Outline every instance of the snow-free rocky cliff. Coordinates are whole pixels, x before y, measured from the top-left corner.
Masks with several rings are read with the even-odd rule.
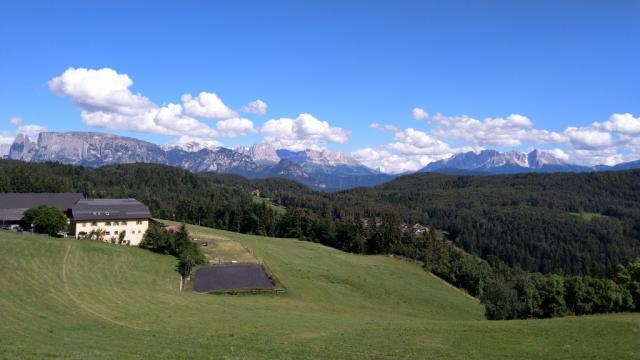
[[[352,158],[344,154],[310,150],[296,152],[275,149],[271,144],[258,144],[249,148],[229,149],[222,147],[207,147],[197,143],[161,147],[152,143],[128,137],[90,132],[41,132],[36,142],[21,134],[17,136],[9,151],[8,159],[39,162],[52,161],[68,164],[97,167],[102,165],[132,163],[154,163],[175,166],[194,172],[234,173],[250,178],[281,177],[298,181],[313,188],[332,191],[359,186],[369,186],[376,185],[391,179],[391,175],[381,174],[364,166]]]

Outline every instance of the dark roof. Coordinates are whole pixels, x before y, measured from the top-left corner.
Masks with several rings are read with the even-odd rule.
[[[151,218],[150,210],[145,205],[134,199],[93,199],[89,200],[79,200],[71,209],[73,220],[106,220],[147,219]]]
[[[20,220],[27,209],[44,205],[56,207],[62,211],[66,211],[84,197],[79,193],[0,193],[0,220]]]

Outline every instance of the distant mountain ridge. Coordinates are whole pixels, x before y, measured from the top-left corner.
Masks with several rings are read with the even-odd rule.
[[[454,173],[456,170],[462,172],[469,172],[479,174],[505,174],[535,172],[581,172],[596,171],[596,167],[589,167],[571,164],[554,156],[553,154],[537,149],[527,153],[523,153],[514,151],[504,152],[499,152],[495,150],[484,150],[478,153],[473,152],[469,152],[457,154],[447,159],[432,162],[418,172],[439,172]]]
[[[361,186],[366,187],[378,185],[404,174],[385,174],[367,167],[345,153],[313,150],[295,151],[275,148],[272,144],[261,144],[233,149],[191,142],[179,145],[158,145],[134,138],[94,132],[42,132],[34,142],[24,134],[17,135],[6,158],[17,160],[39,162],[51,161],[69,164],[96,167],[112,164],[133,163],[155,163],[175,166],[194,172],[234,173],[249,178],[279,177],[297,181],[316,190],[335,191]],[[484,150],[478,153],[470,152],[457,154],[447,159],[434,161],[417,172],[434,172],[452,175],[483,175],[537,172],[581,172],[623,170],[640,168],[640,160],[611,166],[602,165],[590,167],[571,164],[547,152],[540,150],[523,153],[514,151],[504,152],[493,150]]]
[[[392,179],[393,175],[384,174],[368,168],[345,154],[311,150],[295,151],[276,149],[271,144],[258,144],[248,148],[229,149],[222,147],[210,147],[194,142],[181,145],[161,146],[134,138],[93,132],[41,132],[36,142],[22,134],[18,134],[9,150],[8,159],[38,162],[53,161],[68,164],[96,167],[111,164],[134,163],[139,162],[164,164],[179,167],[194,172],[234,173],[250,178],[281,177],[297,181],[317,190],[334,191],[360,186],[374,186]]]

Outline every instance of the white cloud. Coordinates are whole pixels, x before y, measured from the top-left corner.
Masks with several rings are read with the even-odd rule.
[[[431,162],[449,157],[458,152],[471,150],[470,148],[458,149],[454,149],[442,141],[434,138],[428,133],[410,128],[399,130],[395,133],[393,142],[385,146],[376,149],[369,147],[352,152],[352,156],[362,163],[369,167],[379,169],[384,172],[397,173],[419,170]]]
[[[593,126],[595,128],[618,133],[626,135],[640,135],[640,117],[634,117],[631,113],[617,114],[618,113],[611,115],[607,121],[603,123],[594,123]]]
[[[399,130],[396,126],[392,125],[382,125],[378,123],[373,123],[368,126],[371,128],[376,129],[383,132],[392,132],[394,133],[399,131]]]
[[[428,118],[429,114],[424,109],[417,107],[416,107],[412,109],[412,117],[417,120],[425,120]]]
[[[433,161],[440,159],[440,157],[434,157],[426,155],[414,155],[400,154],[381,148],[376,149],[368,147],[367,148],[356,150],[350,154],[358,161],[371,168],[378,169],[383,172],[388,173],[395,173],[412,172],[421,169]]]
[[[237,117],[237,114],[225,105],[219,97],[214,93],[202,92],[194,98],[191,94],[186,94],[182,95],[181,99],[183,103],[186,115],[203,118],[212,119],[225,119]]]
[[[569,161],[571,157],[571,155],[563,150],[558,148],[554,148],[556,149],[544,150],[544,151],[551,154],[552,155],[557,158],[564,161]]]
[[[253,122],[247,119],[243,118],[230,118],[232,119],[221,120],[216,123],[216,129],[220,135],[228,137],[236,137],[243,136],[250,132],[255,132]]]
[[[134,84],[127,74],[119,74],[111,68],[104,68],[99,70],[80,68],[69,68],[60,76],[56,77],[49,81],[49,87],[52,92],[60,96],[68,96],[74,104],[81,108],[81,118],[88,126],[105,129],[118,130],[127,130],[148,133],[171,135],[183,135],[188,134],[192,136],[212,137],[217,135],[216,131],[209,126],[185,114],[182,106],[177,104],[170,104],[160,107],[141,94],[133,94],[129,88]],[[210,98],[205,96],[205,105]]]
[[[15,137],[11,135],[5,133],[1,133],[3,134],[0,134],[0,158],[1,158],[6,155],[8,155],[10,148],[13,142]]]
[[[263,115],[265,115],[267,112],[268,105],[263,101],[259,99],[258,99],[249,103],[244,107],[242,108],[242,112],[247,113]]]
[[[39,133],[49,131],[46,127],[38,125],[30,124],[26,124],[28,125],[23,125],[17,128],[17,134],[23,134],[27,136],[33,141],[37,140]]]
[[[614,142],[611,133],[587,127],[585,128],[568,127],[564,132],[573,146],[577,149],[589,150],[590,149],[601,149],[614,146]]]
[[[22,122],[22,118],[19,116],[14,116],[9,119],[10,124],[17,126]]]
[[[614,165],[625,161],[623,155],[618,153],[617,152],[616,148],[609,148],[607,149],[578,149],[574,151],[572,158],[575,162],[586,165],[598,165],[602,164],[607,165]]]
[[[535,128],[531,120],[525,116],[517,114],[496,118],[475,119],[469,116],[446,116],[439,114],[432,116],[430,122],[431,128],[428,132],[410,129],[399,130],[393,125],[370,124],[371,128],[395,133],[394,141],[378,148],[368,148],[357,150],[353,154],[356,158],[368,166],[394,172],[419,169],[427,161],[439,160],[451,154],[490,147],[518,147],[525,143],[533,145],[554,144],[566,146],[547,151],[562,160],[584,165],[592,165],[603,164],[612,165],[620,162],[637,160],[640,156],[640,118],[628,113],[611,115],[605,122],[596,122],[584,127],[569,127],[561,132]],[[467,146],[454,149],[441,139],[462,140],[473,147]]]
[[[327,143],[338,143],[342,144],[347,142],[351,132],[338,127],[333,127],[326,121],[319,120],[309,114],[301,114],[295,119],[285,118],[269,120],[262,125],[260,131],[263,136],[265,141],[274,144],[274,146],[294,150],[313,149],[317,150],[325,147]]]
[[[440,137],[467,141],[477,146],[518,146],[529,137],[530,133],[529,131],[533,126],[531,122],[527,117],[517,114],[512,114],[505,118],[487,118],[483,120],[478,120],[465,115],[461,116],[445,116],[441,114],[437,114],[432,117],[435,123],[434,134]]]
[[[156,106],[147,98],[139,94],[134,94],[128,89],[134,84],[127,74],[119,74],[111,68],[105,68],[97,70],[82,68],[69,68],[61,75],[50,80],[48,84],[51,91],[58,96],[68,96],[74,104],[88,112],[111,112],[123,115],[134,116],[146,110],[154,109]]]
[[[408,128],[401,132],[396,133],[395,138],[398,141],[388,144],[390,148],[395,150],[402,154],[423,155],[429,155],[438,157],[445,156],[447,157],[452,155],[452,149],[445,143],[430,136],[426,133],[412,128]]]
[[[564,134],[552,131],[544,130],[533,129],[528,131],[526,140],[533,143],[540,144],[563,144],[568,142],[569,138]]]

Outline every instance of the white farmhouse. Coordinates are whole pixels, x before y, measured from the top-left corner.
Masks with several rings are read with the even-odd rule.
[[[101,230],[103,240],[107,242],[120,243],[138,247],[142,241],[145,233],[149,225],[149,221],[151,217],[150,211],[145,205],[134,199],[88,199],[86,200],[79,200],[70,210],[70,215],[71,221],[70,232],[77,238],[83,238],[89,236],[93,230]]]

